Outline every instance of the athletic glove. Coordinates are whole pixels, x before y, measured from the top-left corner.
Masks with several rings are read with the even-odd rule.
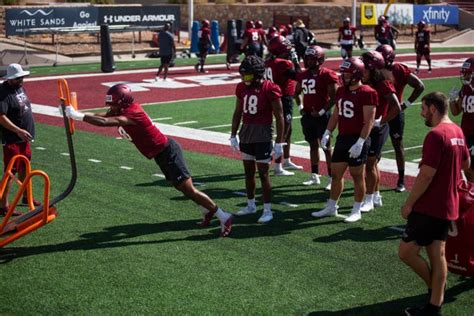
[[[400,105],[402,109],[403,110],[404,110],[412,105],[412,103],[410,101],[406,100],[404,101],[400,104]]]
[[[457,101],[457,100],[459,96],[459,90],[457,88],[453,87],[452,87],[449,93],[449,100],[450,102],[454,102]]]
[[[66,116],[69,118],[74,119],[72,120],[82,121],[84,120],[85,114],[75,110],[72,106],[67,106],[65,110]]]
[[[287,143],[276,143],[274,149],[275,157],[273,158],[277,159],[280,158],[283,154],[283,146],[287,145]]]
[[[331,132],[330,131],[326,129],[321,139],[321,145],[322,149],[327,150],[327,145],[331,136]]]
[[[378,117],[380,118],[374,120],[374,125],[372,126],[376,127],[380,127],[381,125],[382,116]]]
[[[231,148],[235,151],[240,151],[239,144],[239,143],[236,137],[235,136],[230,138],[230,142]]]
[[[359,137],[359,138],[355,144],[349,149],[349,157],[352,158],[356,158],[360,156],[365,142],[365,139]]]

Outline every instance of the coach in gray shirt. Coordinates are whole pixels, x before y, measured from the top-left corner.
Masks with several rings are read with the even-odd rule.
[[[168,72],[169,65],[176,53],[176,48],[173,35],[170,31],[171,27],[171,24],[167,22],[164,27],[164,29],[160,31],[158,38],[158,42],[160,51],[160,55],[161,63],[155,78],[157,82],[160,75],[164,68],[163,80],[167,80],[166,79]]]

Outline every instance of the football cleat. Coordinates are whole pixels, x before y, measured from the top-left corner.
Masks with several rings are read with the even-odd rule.
[[[223,223],[221,221],[221,231],[220,236],[223,237],[227,237],[230,235],[232,227],[233,219],[232,215],[230,215],[227,220]]]
[[[311,216],[318,218],[332,216],[337,216],[338,214],[337,210],[339,206],[331,207],[326,206],[325,208],[319,211],[313,212],[312,211]]]
[[[0,216],[6,216],[8,212],[8,207],[4,207],[0,208]],[[24,213],[22,213],[18,211],[14,210],[12,214],[12,216],[19,216],[23,214]]]
[[[240,216],[242,216],[256,213],[256,206],[246,206],[238,211],[235,215]]]
[[[275,169],[274,171],[274,175],[277,176],[293,176],[294,174],[294,172],[291,172],[284,169]]]
[[[317,174],[313,173],[308,180],[303,182],[303,185],[309,186],[312,185],[319,185],[321,183],[320,178],[321,177]]]
[[[360,210],[356,210],[352,209],[351,213],[345,220],[344,218],[344,222],[349,223],[351,223],[359,221],[361,218],[361,214]]]
[[[210,225],[210,223],[216,212],[217,211],[208,211],[208,212],[204,214],[203,218],[200,225],[203,227],[206,227]]]
[[[405,185],[404,184],[400,184],[400,182],[395,189],[396,192],[402,192],[406,191]]]
[[[290,161],[286,161],[283,163],[283,167],[284,169],[293,170],[302,170],[303,168],[302,166],[298,165],[297,165],[294,163]]]
[[[195,71],[199,73],[200,72],[199,69],[199,63],[194,66],[195,70]]]
[[[367,202],[369,201],[364,201],[361,206],[360,211],[360,212],[367,213],[373,210],[374,210],[374,205],[373,201]]]
[[[374,195],[374,199],[373,201],[374,207],[381,207],[383,206],[382,197],[381,195]]]
[[[328,183],[326,187],[325,188],[326,191],[330,191],[331,189],[332,181],[332,177],[329,177],[328,179]]]
[[[258,220],[257,222],[260,223],[266,223],[270,222],[273,218],[273,212],[270,210],[264,210],[262,215]]]

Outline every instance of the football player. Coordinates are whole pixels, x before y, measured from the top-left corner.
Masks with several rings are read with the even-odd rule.
[[[344,59],[352,57],[353,46],[357,41],[356,33],[357,29],[356,27],[350,24],[350,18],[346,17],[343,21],[343,26],[339,27],[338,42],[341,48],[341,57]]]
[[[276,84],[280,87],[282,94],[281,101],[283,106],[284,124],[284,134],[283,141],[287,144],[284,149],[284,163],[282,166],[282,157],[275,160],[274,174],[278,176],[282,175],[287,176],[294,175],[294,173],[284,169],[292,169],[299,170],[303,167],[293,163],[290,158],[290,145],[292,129],[293,105],[293,101],[295,93],[296,81],[296,70],[293,62],[289,60],[292,47],[291,43],[287,39],[282,36],[272,38],[269,42],[268,49],[271,55],[265,62],[265,78]]]
[[[375,208],[382,206],[382,197],[379,190],[380,173],[378,167],[378,163],[381,158],[382,149],[388,137],[389,129],[387,122],[396,117],[401,110],[400,106],[393,83],[389,80],[392,76],[389,70],[385,68],[385,62],[382,54],[376,51],[370,51],[362,54],[361,58],[365,67],[364,75],[362,81],[363,83],[368,84],[377,91],[379,101],[376,110],[374,125],[371,131],[370,136],[371,143],[370,144],[366,166],[366,193],[364,201],[361,208],[361,212],[369,212]]]
[[[321,47],[315,45],[307,47],[304,57],[304,61],[305,71],[297,74],[296,79],[297,84],[295,94],[295,99],[302,116],[301,123],[305,140],[310,144],[311,177],[303,183],[305,185],[320,184],[319,167],[319,150],[321,138],[327,127],[327,124],[331,115],[331,109],[334,104],[335,95],[339,80],[337,73],[329,68],[323,67],[325,59],[325,52]],[[324,151],[326,159],[329,182],[325,189],[330,190],[331,180],[331,170],[330,165],[332,152],[330,144]],[[303,101],[301,104],[300,95],[303,91]]]
[[[376,39],[378,45],[382,45],[386,44],[390,45],[394,50],[395,48],[395,41],[399,33],[398,29],[397,29],[391,25],[390,24],[386,17],[382,15],[378,19],[378,23],[375,27],[374,29],[374,33],[375,41]]]
[[[258,52],[258,56],[262,58],[263,58],[264,48],[264,46],[268,46],[266,33],[263,27],[263,23],[261,20],[257,20],[255,23],[255,28],[259,33],[260,36],[262,40],[262,43],[260,47],[260,51]]]
[[[246,29],[243,35],[243,41],[241,45],[241,50],[244,51],[246,56],[253,55],[257,55],[257,57],[260,52],[263,44],[263,39],[260,34],[260,32],[256,29],[253,21],[246,21]]]
[[[208,196],[194,187],[191,175],[188,169],[180,146],[177,142],[161,133],[161,132],[152,121],[139,103],[135,102],[129,87],[124,84],[116,84],[107,91],[105,103],[110,108],[104,113],[83,113],[76,110],[71,106],[67,106],[65,110],[66,116],[74,120],[83,121],[92,125],[103,127],[117,126],[119,134],[125,139],[130,140],[146,158],[155,160],[168,181],[179,191],[203,208],[203,215],[202,226],[208,226],[214,215],[219,219],[221,226],[221,237],[230,235],[232,223],[232,215],[218,207],[214,201]]]
[[[206,73],[205,69],[204,71],[204,66],[207,55],[210,47],[211,47],[210,30],[210,24],[208,20],[203,20],[201,23],[201,28],[198,32],[198,42],[199,56],[199,60],[197,64],[195,65],[195,69],[197,72]]]
[[[321,140],[321,147],[326,149],[332,133],[337,126],[339,132],[336,141],[332,157],[331,166],[332,181],[329,199],[324,209],[310,214],[314,217],[337,216],[338,207],[337,203],[343,190],[344,183],[343,178],[345,172],[348,167],[354,182],[354,203],[350,214],[344,221],[349,223],[361,220],[361,206],[365,193],[364,169],[370,144],[369,134],[373,127],[376,108],[378,101],[377,91],[361,82],[365,68],[362,60],[353,57],[344,61],[340,68],[343,84],[336,92],[336,98],[335,109],[331,116],[326,130]]]
[[[395,87],[398,99],[403,110],[410,106],[421,94],[424,90],[424,84],[416,75],[412,73],[406,65],[394,62],[395,58],[395,52],[390,45],[381,45],[375,50],[381,53],[384,58],[386,69],[390,70],[393,76],[392,80]],[[393,119],[389,121],[389,133],[393,147],[395,151],[398,173],[398,178],[397,185],[395,189],[397,192],[401,192],[405,191],[404,179],[405,167],[405,159],[403,142],[403,138],[405,119],[404,112],[402,111]],[[409,97],[403,101],[403,92],[406,85],[409,85],[413,90]]]
[[[415,44],[416,60],[416,64],[417,64],[415,73],[418,74],[422,56],[424,56],[428,64],[429,69],[427,70],[430,75],[432,71],[431,65],[431,61],[430,52],[431,51],[430,44],[430,30],[426,28],[426,24],[423,20],[417,23],[417,30],[415,34]]]
[[[230,142],[233,149],[241,152],[245,174],[245,181],[247,196],[247,206],[235,214],[244,215],[256,213],[255,193],[256,187],[255,174],[257,170],[261,181],[264,206],[262,216],[258,219],[258,223],[267,223],[273,219],[273,214],[271,210],[271,185],[269,175],[269,166],[272,160],[272,149],[275,153],[275,159],[283,154],[283,113],[281,101],[281,91],[278,85],[264,79],[265,68],[264,60],[252,54],[244,59],[239,68],[242,81],[236,86],[236,107],[233,115]],[[276,128],[275,146],[273,149],[272,136],[272,120],[275,116]],[[242,125],[239,131],[239,141],[236,136],[241,120]]]
[[[460,91],[456,89],[452,90],[450,94],[450,107],[452,114],[456,116],[462,113],[461,128],[463,130],[471,157],[471,164],[469,169],[465,171],[466,178],[471,182],[474,182],[474,107],[474,57],[469,57],[463,64],[460,72],[461,76],[462,87]]]

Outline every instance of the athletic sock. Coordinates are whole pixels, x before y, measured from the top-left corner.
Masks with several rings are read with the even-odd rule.
[[[353,206],[353,210],[355,210],[360,211],[361,205],[363,203],[359,202],[354,202]]]
[[[248,207],[253,208],[257,207],[256,206],[256,202],[254,197],[253,199],[248,199],[247,201]]]
[[[337,205],[337,200],[329,199],[327,203],[327,207],[332,208],[336,207]]]
[[[227,220],[230,216],[230,214],[225,212],[220,208],[218,206],[217,212],[216,210],[216,215],[221,222],[223,222],[227,221]]]
[[[264,203],[264,212],[271,212],[271,203]]]

